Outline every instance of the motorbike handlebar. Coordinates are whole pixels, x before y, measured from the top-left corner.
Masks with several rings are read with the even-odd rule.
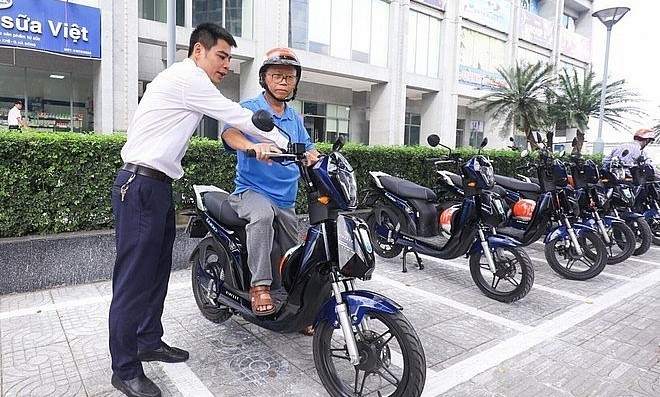
[[[279,153],[273,152],[271,153],[265,153],[271,161],[279,162],[288,161],[286,160],[294,161],[297,159],[296,155],[287,153]],[[256,151],[253,149],[249,149],[246,151],[247,157],[256,157]]]

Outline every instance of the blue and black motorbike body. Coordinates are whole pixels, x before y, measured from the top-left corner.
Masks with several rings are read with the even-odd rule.
[[[569,165],[571,172],[571,184],[566,188],[572,188],[578,204],[579,212],[578,216],[582,222],[598,231],[600,236],[607,248],[607,264],[614,264],[621,263],[633,254],[636,247],[636,237],[632,229],[620,218],[609,215],[601,216],[600,212],[604,210],[608,199],[605,193],[600,190],[597,185],[600,181],[600,175],[597,165],[590,159],[586,159],[578,153],[570,155]]]
[[[492,228],[506,221],[506,216],[501,199],[497,194],[486,190],[493,185],[493,168],[489,160],[479,153],[460,166],[466,183],[465,195],[461,202],[452,208],[451,222],[451,235],[447,240],[439,234],[439,218],[448,205],[439,202],[436,194],[430,189],[407,180],[381,172],[370,172],[372,188],[364,202],[372,208],[367,220],[374,245],[375,252],[382,257],[393,258],[403,250],[403,272],[407,271],[406,255],[409,251],[414,254],[419,268],[424,269],[418,253],[442,259],[453,259],[464,255],[470,258],[471,277],[486,296],[502,302],[513,302],[525,296],[533,284],[533,269],[531,261],[518,242],[510,238],[489,233]],[[447,157],[426,160],[432,163],[439,164],[443,162],[457,163],[460,159]],[[440,144],[437,135],[431,135],[428,142],[433,146]],[[485,138],[482,147],[488,142]]]
[[[632,255],[641,255],[649,250],[653,239],[653,234],[645,215],[635,210],[636,198],[633,182],[633,178],[619,156],[613,157],[608,165],[600,169],[600,183],[596,185],[600,197],[605,199],[602,203],[602,213],[623,219],[626,224],[632,229],[636,239],[636,247]],[[648,212],[646,215],[652,218],[652,213]],[[621,155],[625,157],[627,150]]]
[[[338,151],[342,142],[338,142],[331,153],[323,156],[314,165],[306,166],[305,144],[290,144],[284,154],[273,153],[268,157],[280,166],[298,166],[307,194],[310,225],[303,242],[289,249],[283,256],[273,248],[273,284],[270,290],[277,302],[275,314],[260,317],[253,313],[249,294],[251,274],[247,265],[249,250],[245,243],[246,221],[238,217],[227,201],[229,193],[213,186],[195,186],[197,209],[190,219],[187,230],[192,238],[201,238],[190,258],[194,296],[201,313],[212,322],[222,322],[236,314],[261,327],[283,333],[300,331],[310,324],[314,325],[313,345],[315,366],[324,386],[332,396],[357,396],[367,389],[382,395],[420,396],[425,382],[426,365],[422,346],[412,326],[401,312],[401,306],[379,293],[358,289],[356,280],[369,280],[375,268],[375,260],[367,223],[350,214],[357,206],[357,185],[351,165]],[[269,132],[273,127],[271,116],[267,111],[257,111],[253,117],[254,125]],[[402,363],[394,363],[389,359],[391,348],[403,356]]]
[[[516,238],[525,246],[535,242],[544,235],[545,256],[549,264],[554,271],[566,278],[576,280],[585,280],[595,277],[604,269],[607,259],[607,250],[597,231],[585,224],[576,222],[575,218],[579,213],[578,203],[571,191],[567,189],[568,181],[568,173],[564,162],[557,158],[547,149],[541,148],[535,161],[518,168],[527,170],[536,169],[539,184],[499,175],[495,175],[496,188],[504,198],[513,215],[507,226],[498,228],[498,232]],[[522,213],[517,213],[517,207],[527,204]],[[522,155],[528,155],[525,150]]]
[[[632,178],[632,187],[635,199],[633,210],[644,215],[645,219],[649,225],[653,236],[653,243],[660,246],[660,184],[655,175],[655,171],[653,166],[647,162],[646,157],[643,152],[640,157],[636,159],[634,163],[629,169],[630,174]]]

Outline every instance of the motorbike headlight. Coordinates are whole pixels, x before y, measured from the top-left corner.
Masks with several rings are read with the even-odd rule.
[[[334,152],[330,154],[330,160],[328,164],[328,173],[335,188],[339,191],[347,206],[351,210],[357,208],[357,184],[353,169],[348,161],[338,152]]]
[[[612,167],[610,170],[610,171],[615,178],[620,181],[624,180],[625,176],[625,170],[621,167]]]
[[[481,156],[474,162],[474,168],[476,172],[478,172],[481,178],[484,185],[482,188],[491,188],[495,185],[494,175],[494,171],[491,163],[485,157]]]

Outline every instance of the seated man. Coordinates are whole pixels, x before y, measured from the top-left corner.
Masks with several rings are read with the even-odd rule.
[[[604,167],[608,167],[613,157],[617,156],[621,157],[623,164],[628,165],[632,165],[644,152],[644,148],[651,143],[653,143],[655,138],[655,133],[649,129],[638,129],[633,136],[633,142],[625,143],[612,150],[611,153],[605,156],[602,161]],[[660,179],[660,172],[655,168],[656,179]],[[628,151],[627,155],[623,157],[620,155],[627,149]],[[646,162],[650,164],[653,162],[648,156]]]
[[[298,186],[299,170],[295,164],[284,165],[268,162],[268,153],[281,151],[272,144],[262,143],[257,139],[244,134],[236,128],[228,127],[222,132],[222,139],[226,148],[236,150],[238,158],[235,183],[236,189],[229,198],[229,202],[240,218],[246,219],[249,223],[246,227],[246,242],[249,254],[247,261],[252,275],[250,292],[253,312],[259,316],[271,315],[276,309],[269,290],[273,280],[270,256],[277,226],[278,245],[284,252],[298,243],[297,231],[298,225],[295,208]],[[243,106],[254,111],[264,108],[271,113],[275,124],[291,135],[292,142],[306,144],[308,165],[317,162],[319,154],[312,143],[299,115],[285,103],[295,98],[301,74],[301,66],[295,54],[287,48],[273,48],[266,53],[266,58],[259,71],[259,82],[264,91],[258,97],[241,102]],[[256,151],[256,158],[247,157],[246,152],[249,148]]]

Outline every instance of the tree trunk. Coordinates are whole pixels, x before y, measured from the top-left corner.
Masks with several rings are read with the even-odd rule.
[[[526,139],[528,144],[532,151],[535,151],[539,149],[539,146],[534,135],[532,130],[528,129],[525,133]]]
[[[586,133],[582,131],[578,128],[576,132],[576,142],[574,146],[573,147],[571,154],[581,154],[584,142],[585,134]]]

